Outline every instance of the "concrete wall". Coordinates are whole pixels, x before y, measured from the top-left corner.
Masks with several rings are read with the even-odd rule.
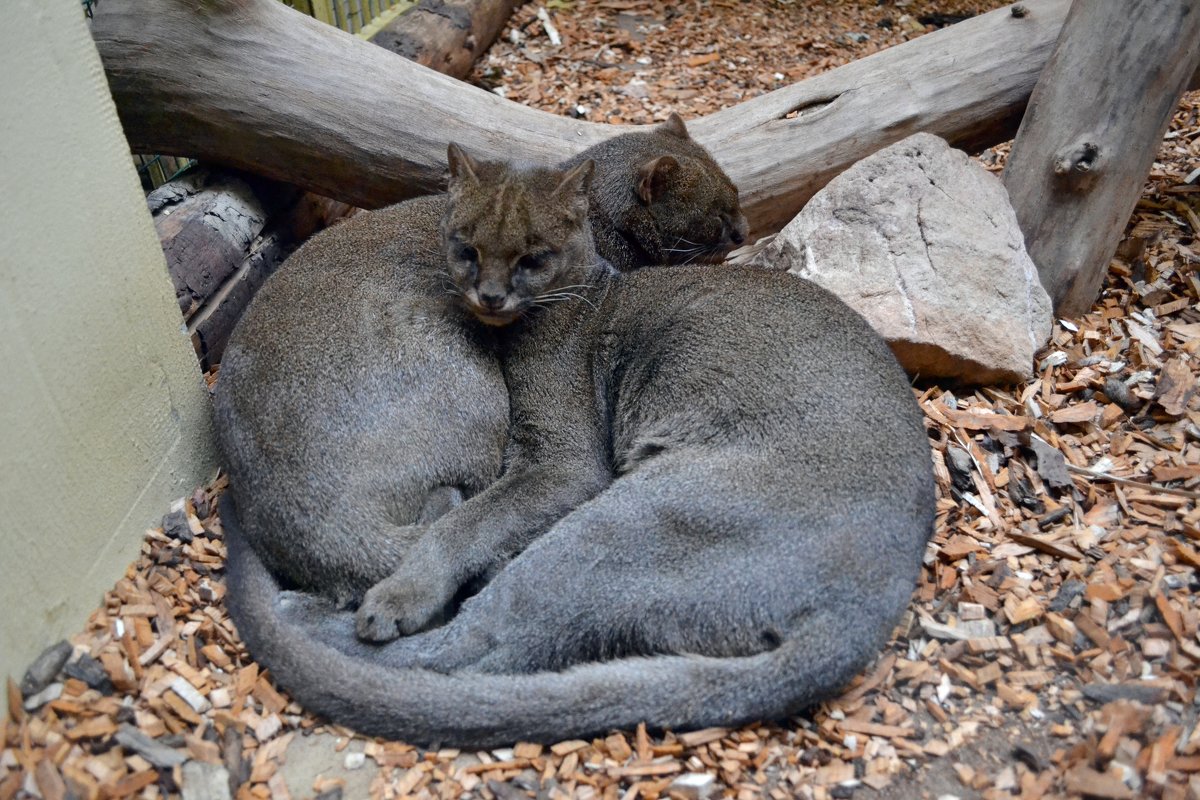
[[[0,673],[18,677],[44,647],[75,632],[138,553],[144,529],[166,513],[169,503],[212,475],[216,462],[210,425],[210,405],[175,302],[165,265],[79,0],[9,0],[0,34],[0,237]]]

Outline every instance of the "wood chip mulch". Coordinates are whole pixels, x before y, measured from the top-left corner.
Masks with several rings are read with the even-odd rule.
[[[1081,319],[1059,321],[1027,384],[970,391],[928,385],[915,390],[930,427],[939,492],[937,530],[914,601],[888,649],[842,696],[789,723],[651,737],[641,730],[544,747],[525,743],[492,752],[421,751],[400,743],[367,741],[365,755],[382,768],[372,788],[381,797],[778,798],[1150,798],[1200,800],[1200,728],[1196,692],[1200,663],[1200,381],[1200,93],[1191,93],[1177,111],[1096,307]],[[176,504],[70,647],[49,653],[26,687],[8,682],[10,716],[1,723],[0,798],[219,797],[226,784],[241,798],[335,797],[337,782],[287,787],[277,771],[289,741],[323,726],[286,698],[246,655],[222,607],[224,549],[214,501],[223,480]],[[981,11],[997,3],[660,2],[648,0],[582,0],[546,4],[561,45],[553,46],[535,5],[523,7],[475,77],[530,105],[607,121],[645,121],[708,111],[900,41],[968,10]],[[980,155],[989,169],[1002,169],[1005,146]]]

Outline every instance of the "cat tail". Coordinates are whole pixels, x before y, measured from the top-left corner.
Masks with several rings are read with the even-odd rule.
[[[835,693],[868,663],[879,642],[849,642],[814,653],[811,642],[786,640],[773,650],[747,657],[667,656],[623,659],[577,666],[564,671],[526,674],[442,673],[422,669],[390,667],[344,654],[285,620],[279,612],[280,586],[239,533],[231,505],[226,498],[221,509],[228,551],[226,600],[229,612],[250,652],[306,710],[362,733],[432,746],[448,745],[484,748],[522,741],[550,742],[634,727],[643,720],[656,730],[681,730],[720,726],[784,717]],[[829,620],[829,630],[843,629],[838,620]]]

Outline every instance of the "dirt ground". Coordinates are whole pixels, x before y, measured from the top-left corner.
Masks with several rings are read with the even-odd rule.
[[[400,743],[364,740],[314,720],[278,692],[246,654],[222,609],[223,542],[213,502],[221,481],[180,502],[73,642],[75,660],[25,712],[11,682],[12,717],[3,723],[0,797],[188,796],[233,780],[238,798],[362,795],[455,798],[803,797],[808,798],[1154,798],[1200,800],[1200,730],[1196,700],[1200,581],[1200,398],[1196,397],[1200,309],[1200,93],[1191,93],[1178,108],[1097,304],[1084,318],[1059,321],[1025,384],[971,390],[924,384],[914,389],[929,423],[939,492],[937,529],[913,603],[889,646],[843,696],[786,723],[654,737],[639,730],[545,747],[527,744],[493,752],[422,751]],[[713,0],[553,0],[544,4],[561,44],[554,45],[534,3],[521,8],[471,80],[519,102],[596,121],[651,122],[677,111],[690,119],[1001,5],[995,2]],[[1002,170],[1006,145],[978,154],[989,170]]]

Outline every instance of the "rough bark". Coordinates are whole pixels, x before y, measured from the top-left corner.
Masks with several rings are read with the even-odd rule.
[[[1193,0],[1090,0],[1074,3],[1056,46],[1036,86],[1003,175],[1031,255],[1058,314],[1068,316],[1084,313],[1093,303],[1179,99],[1200,61],[1200,4]]]
[[[375,44],[417,63],[456,78],[465,78],[470,72],[476,59],[486,50],[500,33],[515,8],[526,0],[420,0],[416,5],[386,25],[369,40]]]
[[[91,23],[129,142],[137,150],[191,154],[293,182],[359,206],[375,207],[440,188],[447,142],[452,139],[477,152],[543,161],[561,160],[620,129],[532,110],[426,69],[302,15],[273,0],[106,0]],[[1068,0],[1028,0],[1023,17],[1003,8],[689,123],[695,137],[710,148],[742,190],[748,215],[758,233],[778,229],[829,179],[860,158],[921,129],[938,134],[959,146],[979,147],[1010,137],[1067,13]]]
[[[204,168],[190,173],[155,190],[147,198],[178,301],[198,356],[206,368],[218,362],[234,323],[256,289],[292,251],[310,235],[356,210],[342,204],[307,193],[293,186],[229,170]]]

